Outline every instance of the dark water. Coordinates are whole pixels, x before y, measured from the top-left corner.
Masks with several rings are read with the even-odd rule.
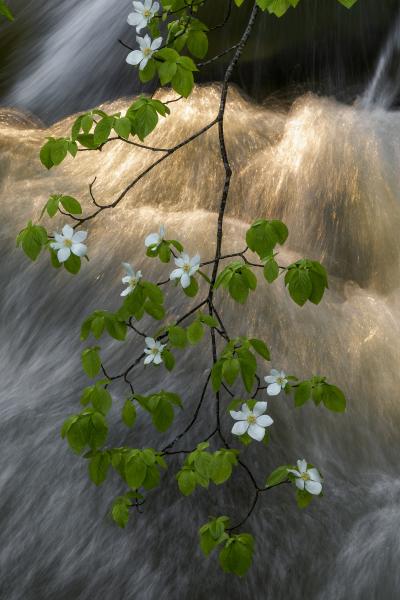
[[[174,477],[180,459],[173,460],[159,490],[150,493],[143,514],[134,514],[126,532],[114,527],[107,515],[112,498],[124,491],[115,477],[98,490],[87,481],[85,461],[74,456],[58,435],[64,417],[79,410],[79,391],[88,383],[79,368],[79,323],[94,308],[114,309],[119,304],[121,260],[132,261],[150,279],[158,280],[167,270],[143,257],[143,238],[163,221],[172,236],[182,239],[190,252],[199,250],[204,260],[211,256],[221,178],[216,133],[212,132],[172,158],[166,175],[145,180],[117,211],[89,227],[90,262],[77,279],[52,271],[44,261],[31,265],[14,246],[15,233],[32,217],[37,218],[49,194],[59,190],[87,201],[87,183],[97,174],[96,194],[104,201],[112,198],[153,158],[139,150],[110,145],[101,155],[88,153],[48,174],[38,162],[38,149],[46,135],[63,135],[72,121],[62,121],[45,131],[16,111],[3,111],[0,116],[0,180],[3,217],[0,224],[1,307],[0,388],[0,442],[3,467],[0,476],[0,600],[156,600],[185,599],[350,600],[397,600],[400,594],[399,563],[400,481],[398,471],[400,409],[398,404],[400,344],[399,337],[400,115],[386,110],[388,93],[377,102],[367,100],[379,54],[377,47],[358,78],[365,80],[363,99],[355,107],[305,94],[287,110],[251,103],[233,90],[227,112],[228,149],[235,172],[229,203],[226,250],[241,248],[246,224],[257,217],[282,218],[288,223],[290,235],[282,262],[304,255],[324,261],[331,275],[330,288],[321,306],[299,309],[287,297],[282,284],[261,287],[239,321],[236,305],[217,297],[230,329],[269,340],[275,366],[304,377],[321,372],[347,392],[349,407],[345,415],[331,415],[310,405],[296,411],[288,398],[269,399],[274,423],[270,448],[254,445],[244,453],[260,481],[276,466],[304,457],[318,465],[325,476],[325,497],[302,513],[296,508],[292,489],[278,489],[266,494],[246,528],[257,537],[255,564],[245,580],[225,576],[212,559],[204,560],[197,546],[197,529],[212,514],[229,514],[234,520],[247,512],[250,501],[248,483],[239,470],[226,487],[199,491],[187,500],[179,495]],[[26,3],[20,32],[31,38],[36,71],[25,67],[16,79],[6,79],[7,103],[26,107],[51,120],[82,105],[130,90],[118,86],[127,72],[120,70],[109,89],[102,78],[112,58],[100,61],[104,47],[93,33],[104,13],[106,37],[120,34],[122,28],[107,2],[54,4],[39,18],[34,10],[38,2]],[[120,424],[119,414],[128,390],[114,388],[110,444],[160,447],[189,421],[210,359],[206,342],[198,350],[181,353],[176,371],[138,371],[135,386],[145,394],[163,387],[182,393],[185,409],[170,434],[161,438],[143,414],[131,434]],[[218,88],[209,86],[198,88],[189,102],[174,104],[172,114],[151,141],[168,147],[205,124],[217,111]],[[103,350],[112,373],[142,351],[142,341],[132,338],[125,347],[105,341]],[[210,394],[191,439],[199,440],[212,430],[214,409]],[[393,57],[382,42],[381,58],[386,61],[380,88],[392,89]],[[173,314],[191,307],[186,298],[173,292],[168,301]],[[368,26],[377,36],[391,10],[382,8]],[[21,48],[7,58],[21,67],[24,53]],[[41,29],[27,26],[32,18],[45,19]],[[227,435],[232,422],[225,414],[222,424]],[[343,49],[330,44],[329,60]],[[110,110],[126,109],[126,101],[117,101]],[[369,48],[371,36],[355,30]],[[154,332],[154,323],[145,321],[142,328]],[[73,69],[74,58],[82,70]],[[341,90],[351,96],[351,86]]]
[[[129,44],[135,43],[134,31],[125,21],[131,5],[130,1],[110,2],[106,0],[51,0],[14,0],[11,4],[17,16],[16,23],[3,26],[0,38],[1,75],[0,80],[1,104],[29,110],[49,123],[78,110],[86,109],[106,100],[132,94],[141,89],[135,70],[125,64],[126,50],[118,42],[119,37]],[[333,0],[303,0],[297,9],[291,11],[281,20],[267,14],[261,16],[252,41],[234,78],[247,92],[260,99],[271,93],[293,97],[309,90],[351,101],[363,90],[371,76],[388,31],[397,14],[399,0],[361,0],[350,12]],[[217,30],[211,34],[211,54],[219,52],[237,41],[246,18],[246,7],[233,11],[228,33]],[[221,22],[227,3],[218,1],[206,21],[216,24]],[[212,81],[222,76],[223,62],[202,74],[203,81]]]

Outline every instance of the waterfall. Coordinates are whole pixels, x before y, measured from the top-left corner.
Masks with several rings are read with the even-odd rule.
[[[304,457],[318,465],[325,476],[325,496],[304,512],[296,508],[293,488],[277,489],[266,494],[246,528],[257,536],[256,560],[246,580],[224,576],[214,559],[204,559],[199,550],[196,530],[212,514],[244,515],[251,500],[246,479],[238,470],[227,487],[198,491],[186,500],[178,492],[174,476],[181,459],[173,460],[160,488],[149,494],[143,514],[134,513],[126,530],[120,531],[107,516],[111,501],[123,491],[114,477],[99,489],[88,482],[86,461],[74,455],[58,435],[63,419],[79,410],[80,391],[88,384],[79,367],[79,324],[95,308],[114,310],[119,304],[121,261],[130,261],[153,281],[165,276],[169,268],[144,257],[143,238],[163,221],[170,236],[182,240],[190,253],[199,250],[204,261],[212,256],[222,168],[218,156],[217,132],[212,130],[172,157],[163,176],[143,180],[118,208],[89,225],[90,260],[77,278],[52,269],[45,258],[31,265],[15,247],[14,236],[29,218],[37,218],[50,192],[68,193],[89,202],[88,184],[97,173],[95,192],[101,203],[109,200],[154,158],[148,151],[113,143],[99,153],[85,153],[47,174],[38,161],[38,149],[45,136],[66,134],[74,117],[62,120],[46,131],[16,111],[3,111],[0,120],[0,163],[3,218],[0,225],[2,287],[0,369],[0,440],[3,463],[0,486],[2,600],[139,598],[144,600],[248,598],[279,600],[394,600],[398,599],[400,547],[396,526],[399,519],[400,482],[398,470],[400,408],[398,403],[400,346],[399,242],[400,208],[400,116],[397,112],[364,111],[311,95],[299,98],[288,112],[255,104],[233,88],[229,95],[226,125],[227,142],[234,173],[227,217],[224,251],[242,249],[247,224],[256,218],[284,218],[291,234],[280,257],[284,265],[302,255],[324,261],[330,273],[330,287],[321,305],[300,308],[289,299],[281,280],[270,286],[260,279],[256,295],[246,304],[244,321],[238,324],[236,305],[219,292],[216,299],[231,329],[269,341],[274,366],[303,377],[322,373],[345,390],[348,400],[348,413],[336,416],[312,405],[297,410],[286,396],[269,399],[269,411],[274,420],[269,447],[254,444],[244,452],[260,481],[277,466]],[[165,439],[156,433],[143,413],[131,434],[119,421],[126,390],[114,387],[110,444],[159,447],[188,422],[198,398],[198,380],[202,379],[209,359],[206,347],[180,352],[175,371],[139,371],[134,386],[144,394],[163,388],[182,393],[184,410]],[[168,147],[205,125],[217,111],[219,88],[199,85],[189,101],[171,104],[172,112],[147,141]],[[103,352],[112,373],[142,349],[140,339],[133,338],[125,345],[104,341]],[[209,431],[214,412],[211,394],[193,434],[199,441]],[[177,289],[167,300],[173,317],[192,303]],[[121,99],[106,107],[112,112],[126,109],[127,103]],[[232,419],[225,412],[222,423],[228,433]],[[154,321],[141,322],[142,329],[155,331]]]
[[[390,110],[399,93],[400,89],[400,12],[388,37],[380,56],[373,76],[365,92],[361,104],[366,108],[379,107]]]

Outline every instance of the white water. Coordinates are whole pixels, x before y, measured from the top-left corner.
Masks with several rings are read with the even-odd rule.
[[[213,254],[216,209],[222,177],[216,132],[212,131],[169,159],[169,171],[143,181],[116,211],[90,226],[90,262],[77,279],[54,271],[43,260],[31,266],[14,247],[15,232],[40,209],[50,192],[64,192],[88,201],[87,185],[97,173],[96,195],[103,202],[108,201],[154,157],[145,151],[116,144],[97,154],[86,153],[49,174],[41,168],[37,155],[42,140],[50,132],[31,127],[17,114],[3,114],[0,127],[3,220],[1,224],[2,321],[0,421],[3,468],[0,478],[2,600],[172,599],[265,598],[269,600],[397,600],[399,587],[399,478],[398,471],[400,408],[398,404],[400,344],[399,284],[400,160],[400,114],[380,111],[368,112],[310,96],[299,99],[288,114],[250,103],[232,91],[227,112],[228,149],[234,169],[226,229],[226,250],[242,247],[246,224],[256,217],[285,218],[291,232],[282,262],[304,255],[322,259],[331,273],[330,289],[321,305],[298,308],[289,300],[281,282],[269,287],[262,281],[256,297],[247,304],[240,331],[264,337],[272,347],[273,365],[303,376],[322,372],[347,392],[349,408],[345,415],[334,415],[310,405],[296,411],[287,397],[269,400],[274,423],[270,448],[253,446],[244,453],[261,481],[275,466],[303,456],[319,465],[326,478],[324,498],[302,513],[297,510],[291,488],[267,493],[247,527],[257,536],[256,561],[248,577],[243,581],[224,576],[212,560],[204,560],[197,547],[197,528],[212,514],[243,515],[251,502],[246,479],[238,471],[227,488],[196,493],[190,500],[180,498],[173,475],[180,461],[173,462],[160,490],[150,493],[144,514],[134,515],[127,531],[120,531],[106,518],[111,499],[122,491],[114,478],[99,490],[88,483],[84,460],[73,455],[59,437],[59,427],[66,416],[79,409],[79,392],[86,383],[79,370],[79,323],[90,310],[118,306],[122,260],[130,260],[150,278],[157,279],[166,269],[143,257],[143,237],[163,220],[172,236],[182,237],[191,252],[198,248],[205,259]],[[171,374],[158,370],[156,379],[140,372],[134,385],[144,393],[161,387],[182,391],[186,409],[175,426],[177,431],[187,422],[198,398],[197,380],[208,364],[207,347],[181,354],[177,369]],[[204,125],[217,110],[218,89],[198,88],[190,101],[172,105],[172,114],[149,142],[169,146]],[[125,390],[115,389],[111,444],[163,445],[144,415],[131,435],[118,423]],[[117,343],[106,346],[112,371],[137,353],[142,344],[133,338],[124,352]],[[214,403],[210,394],[196,433],[196,439],[209,432]],[[218,298],[230,328],[238,328],[236,305]],[[185,297],[172,295],[171,304],[179,312],[189,305]],[[50,133],[63,134],[71,120],[54,125]],[[229,431],[230,417],[223,418],[225,432]],[[127,106],[116,102],[113,111]]]
[[[373,76],[362,98],[362,104],[365,108],[370,109],[377,106],[387,110],[391,108],[399,93],[400,88],[400,14],[399,13],[381,53]]]

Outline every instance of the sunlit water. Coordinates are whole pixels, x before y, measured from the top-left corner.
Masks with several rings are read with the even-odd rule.
[[[179,495],[174,475],[181,461],[173,460],[160,488],[149,494],[143,514],[132,513],[131,524],[122,532],[107,517],[112,498],[125,491],[115,476],[99,489],[88,483],[85,460],[74,456],[58,435],[64,417],[79,410],[79,392],[87,383],[79,367],[79,324],[95,308],[115,309],[119,304],[121,260],[133,262],[150,280],[165,276],[170,269],[144,258],[143,238],[163,221],[170,236],[182,239],[189,251],[199,250],[204,260],[213,256],[216,214],[223,174],[218,155],[217,131],[212,131],[177,153],[133,190],[118,207],[89,225],[90,261],[77,278],[51,269],[45,258],[32,265],[15,246],[15,235],[30,217],[37,218],[50,192],[68,193],[88,202],[88,184],[96,174],[95,192],[99,201],[108,203],[154,156],[149,152],[113,142],[100,153],[86,152],[47,174],[38,161],[38,150],[45,136],[64,134],[72,122],[67,119],[46,132],[15,112],[1,114],[1,222],[2,322],[0,414],[2,469],[0,476],[1,536],[0,554],[1,596],[4,600],[185,599],[396,600],[399,595],[399,473],[399,323],[400,117],[397,113],[367,112],[308,95],[296,101],[289,113],[253,104],[232,90],[228,106],[226,132],[234,172],[225,231],[224,250],[242,249],[247,224],[257,217],[284,219],[291,232],[280,259],[284,264],[303,255],[322,260],[330,271],[330,288],[320,306],[297,307],[288,298],[281,280],[269,287],[263,280],[240,314],[237,306],[218,292],[217,301],[227,319],[228,330],[266,338],[272,350],[272,365],[302,377],[323,373],[347,392],[348,412],[337,416],[312,405],[295,411],[290,398],[279,397],[268,400],[274,421],[270,448],[255,444],[243,453],[261,482],[274,467],[304,457],[318,465],[325,476],[325,496],[304,512],[296,509],[293,489],[287,487],[266,493],[245,529],[257,535],[255,564],[244,581],[223,575],[214,559],[203,559],[198,548],[197,529],[211,514],[230,514],[234,520],[247,512],[252,497],[248,482],[239,470],[224,488],[197,491],[188,500]],[[199,349],[180,353],[172,375],[163,370],[137,370],[134,387],[143,394],[162,387],[182,393],[185,409],[168,435],[157,435],[144,414],[133,432],[127,433],[118,416],[128,390],[115,387],[110,444],[159,447],[190,420],[210,358],[207,340]],[[171,146],[208,122],[217,111],[218,87],[197,88],[191,100],[172,104],[172,114],[147,141],[156,145]],[[113,373],[142,351],[142,342],[132,337],[125,346],[107,341],[104,352]],[[195,431],[180,447],[192,446],[213,430],[214,400],[210,392]],[[171,290],[168,303],[174,316],[191,306],[185,295]],[[155,322],[143,320],[141,328],[154,333]],[[232,421],[225,414],[222,425],[227,435]],[[117,102],[111,110],[125,109],[127,102]]]

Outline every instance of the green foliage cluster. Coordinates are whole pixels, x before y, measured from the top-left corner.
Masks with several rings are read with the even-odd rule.
[[[136,275],[130,291],[116,311],[96,310],[85,319],[81,328],[81,339],[84,343],[91,337],[99,341],[106,332],[113,340],[129,344],[131,334],[140,335],[148,346],[120,375],[109,377],[98,345],[84,347],[81,356],[82,370],[94,381],[83,390],[80,400],[82,410],[65,421],[61,433],[73,451],[87,459],[89,477],[96,486],[101,485],[112,470],[119,476],[123,493],[117,496],[111,507],[111,517],[121,527],[125,527],[133,511],[145,502],[148,492],[159,485],[170,454],[187,455],[175,474],[178,491],[189,497],[199,486],[222,485],[234,475],[234,468],[244,468],[251,477],[257,496],[246,518],[231,527],[229,516],[216,516],[200,528],[200,546],[206,557],[218,549],[219,564],[225,572],[243,576],[251,565],[254,552],[254,538],[248,533],[239,531],[254,509],[260,495],[281,484],[295,484],[298,507],[305,508],[318,493],[309,493],[306,488],[308,472],[297,473],[295,465],[283,465],[273,471],[262,486],[258,485],[242,457],[243,450],[232,447],[221,430],[220,411],[225,391],[230,395],[231,403],[222,407],[227,411],[247,409],[251,423],[256,420],[257,395],[264,390],[257,370],[272,358],[265,340],[246,336],[230,338],[215,307],[216,297],[225,294],[242,306],[260,289],[260,272],[269,285],[280,279],[297,306],[320,303],[328,286],[327,272],[319,262],[304,258],[288,265],[278,264],[279,247],[286,243],[289,233],[285,224],[278,220],[258,219],[247,230],[245,251],[223,257],[218,249],[215,260],[199,265],[212,271],[208,274],[200,269],[190,276],[190,285],[181,289],[191,299],[204,291],[198,280],[201,276],[207,284],[207,294],[197,306],[178,319],[167,313],[163,288],[167,282],[150,282]],[[108,415],[117,403],[110,392],[113,381],[123,381],[130,389],[117,409],[125,426],[134,431],[140,413],[151,420],[158,432],[165,433],[186,412],[182,397],[172,390],[153,391],[136,389],[130,379],[133,369],[138,367],[152,347],[167,370],[173,370],[177,360],[173,352],[191,348],[211,338],[213,362],[194,416],[179,435],[162,449],[108,446]],[[198,10],[207,0],[161,0],[162,12],[149,21],[148,28],[153,38],[167,31],[164,45],[153,53],[145,68],[138,73],[144,82],[157,77],[162,85],[169,85],[184,98],[190,96],[199,65],[194,62],[207,56],[209,28],[198,17]],[[81,151],[95,151],[114,140],[140,146],[170,112],[166,102],[143,96],[134,101],[125,114],[112,114],[96,109],[78,116],[66,138],[47,138],[40,152],[40,160],[47,169],[60,165],[69,154],[73,158]],[[310,400],[334,412],[343,412],[347,406],[343,392],[319,375],[303,381],[289,374],[281,385],[286,394],[293,394],[295,407],[301,407]],[[77,275],[81,267],[81,257],[73,253],[61,264],[53,247],[53,239],[44,226],[30,221],[17,237],[17,243],[31,260],[35,261],[43,251],[49,251],[52,266]],[[190,450],[171,451],[179,439],[188,434],[197,417],[210,382],[215,396],[216,430]],[[106,208],[115,208],[116,203],[101,207],[93,200],[95,212],[84,217],[81,203],[69,194],[54,193],[45,203],[40,218],[62,215],[75,223],[74,231]],[[179,240],[167,240],[161,235],[159,242],[146,248],[146,255],[166,265],[183,253],[183,246]],[[291,7],[296,7],[300,0],[256,0],[256,6],[280,17]],[[151,318],[149,327],[158,324],[151,337],[137,330],[136,326],[146,316]],[[0,15],[12,18],[5,3],[0,0]],[[247,433],[238,438],[245,446],[254,441]],[[216,437],[223,443],[222,448],[209,448]],[[349,9],[357,0],[338,0]],[[239,57],[246,39],[235,47]],[[219,263],[229,258],[235,259],[221,268]],[[172,150],[152,148],[169,156]],[[239,7],[249,0],[234,0]],[[307,463],[307,470],[316,471],[313,465]],[[223,342],[223,348],[216,341],[217,334]],[[145,368],[159,368],[155,362]],[[73,240],[66,239],[71,248]]]

